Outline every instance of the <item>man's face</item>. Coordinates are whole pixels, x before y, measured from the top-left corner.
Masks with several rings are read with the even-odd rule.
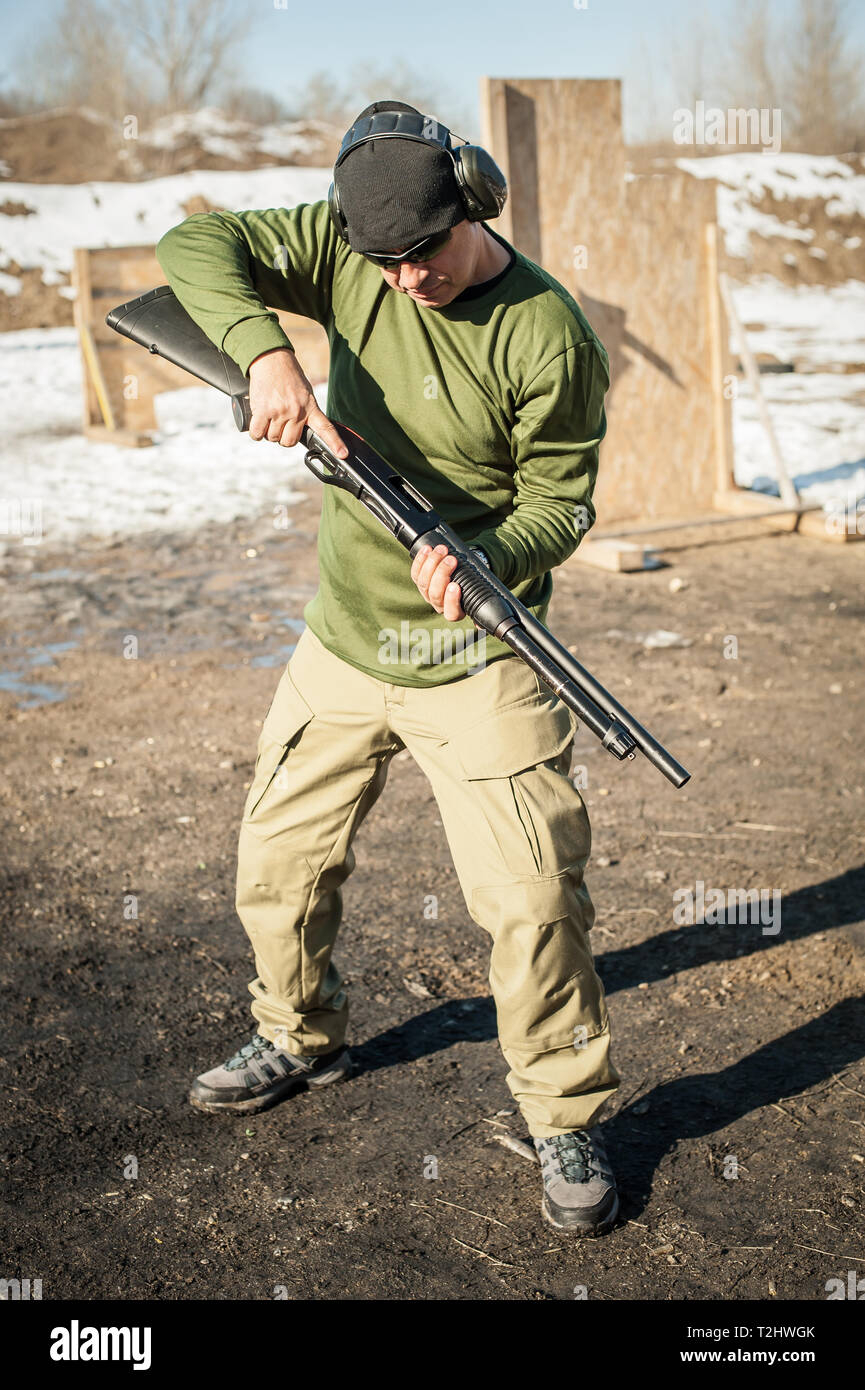
[[[379,267],[384,279],[390,288],[407,294],[423,307],[440,308],[450,303],[471,283],[477,261],[476,225],[465,219],[453,227],[448,242],[432,259],[416,264],[405,262],[390,270]],[[406,247],[385,248],[395,255]]]

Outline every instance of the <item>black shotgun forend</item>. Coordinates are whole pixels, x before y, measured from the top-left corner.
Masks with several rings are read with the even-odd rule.
[[[461,586],[463,609],[476,625],[511,647],[618,759],[633,759],[638,749],[678,789],[689,780],[690,774],[573,656],[492,572],[476,560],[471,550],[433,508],[427,499],[347,425],[332,421],[349,451],[348,459],[338,459],[319,436],[305,425],[301,437],[306,449],[305,463],[322,483],[345,489],[379,520],[412,558],[424,544],[443,545],[459,559],[451,579]],[[214,345],[179,302],[169,286],[162,286],[110,311],[105,320],[111,328],[230,396],[235,419],[240,430],[249,429],[249,381],[234,361]]]

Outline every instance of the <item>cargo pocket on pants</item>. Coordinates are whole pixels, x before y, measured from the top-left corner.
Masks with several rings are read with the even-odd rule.
[[[486,818],[505,865],[513,875],[553,874],[579,855],[584,847],[557,848],[555,841],[565,822],[570,826],[565,838],[573,841],[575,812],[587,824],[581,800],[569,780],[564,758],[575,733],[576,721],[568,707],[551,695],[547,700],[528,699],[500,709],[453,736],[449,741],[464,781],[478,784],[477,805]]]
[[[259,737],[254,773],[243,813],[243,822],[259,819],[266,811],[270,791],[278,785],[280,774],[293,748],[297,743],[304,728],[314,717],[314,712],[300,694],[286,669],[280,682]]]

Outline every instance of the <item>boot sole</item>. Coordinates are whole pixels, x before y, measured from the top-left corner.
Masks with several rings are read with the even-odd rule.
[[[608,1233],[615,1225],[619,1215],[620,1205],[618,1193],[616,1193],[614,1205],[611,1212],[596,1224],[585,1223],[578,1221],[563,1222],[556,1220],[548,1206],[546,1194],[542,1200],[542,1213],[545,1221],[557,1231],[563,1231],[578,1237],[594,1238]]]
[[[313,1074],[286,1078],[279,1088],[269,1093],[252,1097],[248,1100],[228,1102],[202,1099],[191,1090],[186,1098],[193,1107],[208,1113],[254,1114],[265,1111],[296,1094],[309,1090],[321,1088],[348,1080],[354,1072],[352,1060],[347,1055],[334,1069],[317,1075]]]

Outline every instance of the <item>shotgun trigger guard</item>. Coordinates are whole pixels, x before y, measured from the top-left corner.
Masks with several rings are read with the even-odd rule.
[[[311,448],[305,454],[304,463],[322,483],[337,486],[349,491],[358,496],[359,488],[334,464],[329,457],[315,448]]]

